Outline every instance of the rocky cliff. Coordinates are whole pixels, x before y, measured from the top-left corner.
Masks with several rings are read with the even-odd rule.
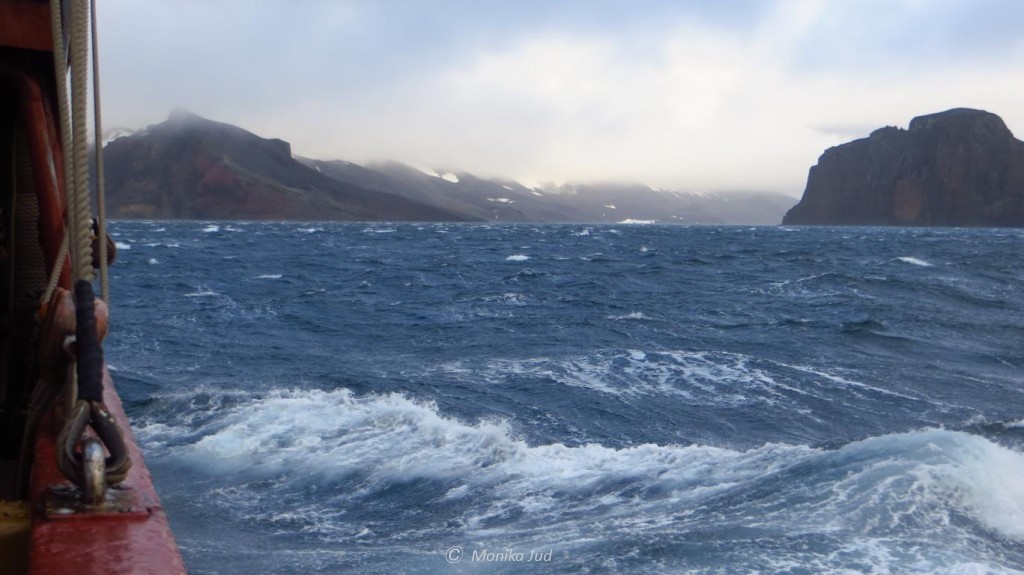
[[[172,113],[167,121],[113,140],[104,148],[108,213],[115,218],[200,219],[367,220],[460,221],[474,218],[438,207],[424,204],[396,195],[339,182],[293,159],[289,144],[281,140],[261,138],[238,127],[208,120],[179,109]]]
[[[885,225],[1013,227],[1024,226],[1024,143],[1015,138],[1000,117],[984,111],[961,108],[914,118],[907,129],[885,127],[872,132],[869,137],[828,149],[810,170],[802,200],[786,214],[782,224],[831,225]]]

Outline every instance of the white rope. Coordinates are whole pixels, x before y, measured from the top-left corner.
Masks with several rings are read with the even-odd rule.
[[[63,26],[60,0],[50,0],[51,28],[54,51],[54,66],[57,83],[58,111],[61,131],[65,195],[65,237],[74,237],[75,218],[71,215],[76,213],[74,186],[74,168],[72,157],[71,125],[68,108],[67,59],[63,39]],[[53,265],[58,269],[63,266],[63,260],[56,260]],[[74,262],[75,254],[72,254],[72,266]]]
[[[52,270],[46,287],[39,303],[43,305],[49,302],[56,288],[64,266],[64,262],[67,257],[69,249],[67,232],[62,237],[61,245]]]
[[[110,304],[106,222],[106,211],[103,148],[102,115],[99,74],[98,36],[97,32],[96,1],[91,0],[90,5],[92,48],[93,91],[94,97],[94,122],[97,198],[97,211],[100,279],[101,297],[107,304],[109,309]]]
[[[89,201],[88,138],[86,125],[88,114],[88,9],[87,0],[72,0],[71,5],[71,90],[75,209],[70,219],[74,219],[74,236],[71,241],[72,257],[76,279],[93,280],[91,245],[91,217]]]
[[[86,124],[88,113],[88,66],[89,40],[91,31],[94,102],[94,127],[96,142],[99,258],[101,298],[109,301],[109,284],[103,162],[102,135],[102,118],[98,70],[98,45],[95,0],[72,0],[68,3],[71,13],[69,49],[72,57],[70,62],[71,72],[70,103],[67,71],[68,61],[64,44],[61,0],[50,0],[55,74],[57,81],[58,111],[61,128],[66,203],[65,210],[65,234],[60,253],[54,262],[45,296],[52,294],[62,269],[65,258],[70,252],[72,279],[93,279],[92,226],[89,192],[88,146]]]

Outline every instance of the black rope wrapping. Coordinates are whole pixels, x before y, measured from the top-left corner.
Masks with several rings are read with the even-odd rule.
[[[75,284],[76,314],[76,370],[78,381],[78,398],[58,437],[57,465],[64,476],[81,487],[86,479],[79,445],[87,426],[91,426],[110,454],[105,460],[105,474],[108,485],[115,485],[124,481],[132,464],[122,433],[116,420],[103,405],[103,374],[104,358],[97,331],[95,315],[95,296],[91,282],[79,279]]]
[[[76,312],[76,340],[77,356],[78,400],[103,402],[103,372],[104,356],[97,332],[94,305],[95,296],[92,285],[88,280],[78,280],[75,284]]]

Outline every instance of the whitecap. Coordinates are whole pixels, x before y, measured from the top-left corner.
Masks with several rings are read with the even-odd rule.
[[[482,297],[483,301],[491,303],[500,303],[515,306],[523,306],[527,304],[528,297],[520,293],[510,292],[499,295]]]
[[[1024,454],[975,435],[938,428],[868,438],[833,449],[768,443],[746,450],[704,445],[645,444],[611,447],[594,442],[572,445],[555,442],[531,444],[517,435],[514,421],[487,419],[470,423],[443,413],[435,403],[418,401],[398,393],[357,396],[345,388],[330,391],[293,389],[252,397],[250,391],[171,415],[172,421],[139,421],[136,430],[148,453],[224,483],[207,503],[245,516],[247,521],[286,521],[326,539],[351,537],[368,529],[337,510],[375,504],[377,495],[413,484],[433,501],[451,502],[445,520],[469,540],[500,537],[514,545],[535,533],[579,553],[626,535],[637,540],[661,542],[667,533],[676,541],[711,535],[723,559],[749,570],[749,553],[758,553],[754,566],[765,567],[757,537],[795,537],[814,541],[813,548],[786,545],[772,551],[771,566],[803,565],[816,572],[838,572],[834,564],[872,566],[871,572],[962,572],[948,567],[991,556],[974,552],[990,540],[985,531],[1016,543],[1024,541]],[[265,503],[297,492],[319,494],[296,510]],[[320,486],[344,484],[344,489],[309,489],[310,481]]]
[[[918,266],[927,267],[932,267],[934,265],[924,260],[913,257],[907,256],[899,257],[897,259],[902,262]]]
[[[838,375],[833,374],[810,367],[792,364],[776,361],[770,361],[775,365],[805,373],[821,378],[830,383],[848,389],[853,388],[867,391],[879,394],[913,400],[920,400],[920,398],[904,394],[844,378]],[[819,380],[815,382],[818,385],[825,385],[825,382]],[[803,322],[808,320],[799,320]]]
[[[128,243],[117,241],[119,242],[115,242],[115,247],[119,250],[131,250],[132,246]]]
[[[607,316],[607,319],[616,320],[646,320],[651,319],[641,312],[634,311],[628,314],[623,315],[619,315]]]
[[[513,375],[548,380],[565,386],[581,388],[625,398],[656,395],[677,396],[692,404],[723,406],[774,405],[795,395],[807,395],[753,364],[753,357],[735,353],[679,351],[673,352],[647,352],[636,350],[613,350],[586,355],[557,358],[498,359],[473,368],[467,379],[478,384],[500,385],[508,383]],[[638,312],[616,318],[627,321],[650,319]],[[457,362],[445,365],[443,369],[468,369]]]
[[[221,295],[216,292],[211,290],[205,289],[200,289],[195,292],[184,294],[184,297],[208,297]]]
[[[155,258],[150,258],[148,261],[149,264],[154,265],[159,264],[159,261]]]
[[[901,508],[908,509],[906,520],[911,521],[925,509],[932,508],[936,519],[948,518],[949,510],[955,510],[967,514],[980,523],[1004,536],[1019,542],[1024,542],[1024,484],[1019,480],[1024,474],[1024,455],[979,436],[947,430],[931,429],[871,438],[844,446],[834,454],[841,461],[874,460],[859,473],[842,479],[833,489],[840,502],[857,501],[837,487],[863,492],[867,489],[878,494],[868,493],[862,498],[868,505],[861,508],[858,513],[892,514],[892,521],[903,521]],[[879,476],[877,471],[885,469],[892,481]],[[911,484],[909,489],[901,488],[900,481]]]
[[[158,450],[183,437],[199,437],[190,444],[174,448],[176,458],[193,464],[201,473],[251,478],[285,473],[293,477],[345,475],[357,470],[366,474],[368,483],[403,482],[418,478],[440,478],[495,491],[504,500],[544,508],[543,501],[560,497],[558,492],[585,493],[590,486],[615,478],[674,489],[694,489],[694,494],[731,487],[736,480],[755,478],[783,460],[813,452],[810,448],[773,445],[747,452],[704,446],[664,446],[652,443],[616,449],[593,443],[574,447],[558,443],[532,446],[515,436],[507,421],[487,420],[472,424],[442,415],[433,402],[420,402],[396,393],[357,397],[347,389],[331,390],[280,390],[224,409],[210,422],[196,430],[183,421],[181,427],[153,422],[139,425],[139,437]],[[445,491],[455,499],[466,492],[455,485]],[[265,512],[280,512],[274,506]]]
[[[506,261],[517,262],[521,262],[529,260],[530,258],[529,256],[522,254],[509,255],[511,256],[506,257]]]
[[[284,276],[281,274],[262,274],[264,275],[259,275],[254,278],[256,279],[280,279]]]
[[[201,231],[205,233],[209,233],[218,232],[221,228],[217,225],[213,225],[211,224],[202,229]]]

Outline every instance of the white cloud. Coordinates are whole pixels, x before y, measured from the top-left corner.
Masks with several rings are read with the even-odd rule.
[[[465,64],[441,72],[415,89],[421,121],[404,117],[400,124],[410,127],[407,154],[422,162],[516,176],[531,180],[633,178],[664,187],[770,189],[799,193],[809,168],[825,148],[847,141],[852,135],[823,132],[820,126],[839,124],[863,126],[906,125],[913,116],[960,106],[985,108],[1003,115],[1012,126],[1024,120],[1013,114],[1024,88],[1002,65],[989,67],[973,62],[943,68],[866,70],[801,70],[791,64],[807,31],[822,17],[823,2],[787,3],[752,36],[737,36],[682,25],[645,58],[626,57],[621,47],[605,37],[530,37],[501,51],[484,52]],[[433,138],[438,145],[420,146]]]
[[[266,30],[238,32],[218,21],[209,3],[184,3],[188,10],[160,3],[175,29],[153,28],[133,55],[122,52],[115,88],[135,90],[128,109],[155,108],[159,119],[171,105],[186,105],[198,113],[291,141],[297,153],[350,160],[393,159],[421,166],[447,166],[487,175],[502,175],[530,181],[563,181],[567,179],[635,179],[661,187],[801,191],[808,170],[823,150],[886,124],[905,126],[913,116],[960,106],[983,108],[1002,115],[1011,128],[1024,133],[1024,113],[1017,113],[1024,89],[1013,72],[1024,64],[1024,52],[1016,40],[970,57],[926,65],[927,51],[885,53],[879,49],[899,44],[896,33],[912,25],[932,29],[927,46],[945,46],[941,33],[957,23],[918,21],[930,13],[912,3],[901,3],[887,14],[896,20],[881,28],[871,23],[887,15],[841,2],[807,0],[776,3],[756,25],[733,29],[689,19],[664,26],[616,28],[616,22],[575,31],[556,26],[510,28],[502,41],[473,42],[463,38],[441,53],[422,45],[397,45],[389,55],[359,50],[367,42],[383,51],[390,43],[359,17],[366,5],[345,3],[346,10],[316,18],[317,9],[292,11],[289,42],[258,43]],[[163,45],[181,36],[195,40],[181,52],[162,52]],[[145,60],[152,60],[152,77],[127,75]],[[970,34],[950,34],[949,42],[964,41]],[[202,16],[199,35],[188,22]],[[932,10],[958,18],[960,10]],[[251,15],[243,21],[258,29],[258,19]],[[440,41],[426,33],[422,41]]]

